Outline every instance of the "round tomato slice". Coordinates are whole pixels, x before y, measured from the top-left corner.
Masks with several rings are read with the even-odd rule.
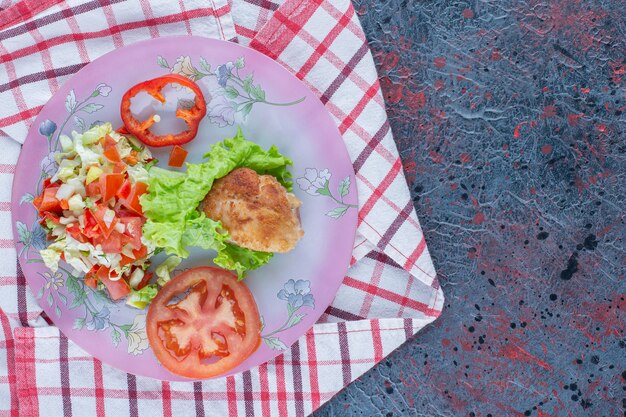
[[[184,272],[167,283],[152,301],[149,308],[146,325],[149,342],[158,360],[172,373],[189,378],[202,379],[214,377],[225,373],[237,366],[252,354],[259,347],[261,325],[257,305],[248,287],[229,271],[212,267],[199,267]]]

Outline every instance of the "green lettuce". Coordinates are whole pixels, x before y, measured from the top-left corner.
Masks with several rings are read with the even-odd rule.
[[[157,284],[160,286],[164,286],[171,279],[170,274],[181,262],[183,260],[179,257],[174,255],[169,257],[158,266],[155,271],[155,275],[157,276]]]
[[[140,290],[131,290],[131,293],[127,299],[126,304],[139,309],[144,309],[152,300],[156,295],[158,291],[158,288],[156,284],[151,284],[144,287]]]
[[[246,271],[255,269],[269,262],[273,254],[249,250],[228,243],[229,235],[220,222],[209,219],[197,209],[199,205],[211,188],[215,180],[225,176],[236,168],[245,167],[252,169],[261,175],[268,174],[274,176],[287,190],[292,191],[291,173],[286,168],[292,164],[291,160],[281,155],[275,145],[266,151],[254,142],[246,140],[239,128],[236,135],[211,146],[211,150],[204,155],[207,161],[199,164],[187,164],[187,173],[182,173],[154,167],[149,172],[149,193],[143,195],[140,200],[146,219],[143,229],[143,236],[157,247],[163,247],[167,254],[174,255],[184,258],[190,255],[186,247],[193,246],[214,250],[218,253],[213,263],[230,270],[236,271],[241,280]]]
[[[218,251],[218,255],[214,258],[213,262],[217,265],[229,270],[235,271],[239,277],[243,277],[246,271],[256,269],[263,265],[267,264],[273,256],[273,253],[269,252],[254,251],[252,250],[240,247],[231,243],[226,243],[224,248]]]

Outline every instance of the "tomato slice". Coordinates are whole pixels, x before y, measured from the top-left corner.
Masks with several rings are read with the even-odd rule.
[[[98,279],[103,282],[107,289],[112,300],[117,300],[126,296],[130,293],[130,287],[126,281],[122,278],[117,279],[113,276],[109,277],[109,269],[103,266],[101,266],[97,273]]]
[[[171,149],[168,165],[174,167],[182,167],[188,154],[188,151],[181,147],[177,145]]]
[[[164,367],[174,374],[193,379],[204,379],[224,374],[239,365],[259,347],[261,326],[257,305],[248,287],[229,271],[211,267],[199,267],[184,272],[167,283],[158,293],[151,303],[148,311],[146,325],[148,339],[155,355]]]
[[[100,177],[100,189],[103,197],[103,201],[107,202],[114,197],[122,185],[125,179],[123,174],[119,173],[111,173],[107,174],[102,174]]]

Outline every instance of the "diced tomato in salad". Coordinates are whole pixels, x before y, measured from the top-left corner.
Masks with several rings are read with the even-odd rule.
[[[112,198],[116,196],[116,194],[126,179],[124,174],[120,173],[110,173],[108,174],[102,174],[100,177],[100,190],[102,197],[103,202],[108,202]]]
[[[133,290],[139,290],[147,285],[152,275],[144,272],[149,265],[148,258],[153,249],[147,247],[142,240],[142,227],[145,221],[139,198],[148,191],[146,163],[152,161],[152,157],[146,148],[113,131],[109,123],[90,129],[81,136],[76,135],[73,140],[66,138],[61,140],[64,159],[59,164],[59,169],[56,174],[44,180],[41,194],[33,199],[33,204],[40,214],[40,224],[48,230],[48,239],[54,241],[48,248],[41,251],[43,261],[52,269],[56,269],[59,258],[65,260],[75,269],[85,273],[84,281],[87,286],[95,288],[104,286],[113,300],[124,298]],[[130,284],[133,275],[133,289]]]
[[[101,266],[97,272],[97,276],[98,280],[104,284],[107,289],[112,300],[116,300],[126,297],[130,292],[130,287],[127,281],[117,275],[114,271],[110,271],[107,267]]]
[[[176,167],[182,167],[183,164],[188,154],[188,151],[181,147],[176,144],[172,149],[170,153],[170,157],[168,163],[169,166]]]
[[[143,216],[143,213],[139,199],[140,196],[146,193],[148,188],[147,184],[139,182],[132,186],[128,197],[124,200],[123,205],[131,211],[135,213],[140,216]]]

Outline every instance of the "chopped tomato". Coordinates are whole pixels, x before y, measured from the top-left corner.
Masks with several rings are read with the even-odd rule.
[[[46,223],[46,220],[49,220],[56,225],[60,225],[60,217],[48,212],[44,212],[46,213],[42,213],[42,217],[39,223],[43,225],[47,224]]]
[[[119,153],[116,147],[115,146],[111,146],[103,152],[103,154],[109,161],[114,162],[120,162],[121,160]]]
[[[97,221],[94,216],[91,210],[87,209],[85,212],[83,231],[83,235],[90,239],[92,239],[100,234],[100,228]]]
[[[125,254],[121,254],[121,257],[120,266],[123,266],[128,265],[134,262],[136,260],[132,258],[124,255]]]
[[[127,169],[127,164],[121,161],[117,162],[116,162],[113,168],[113,172],[116,173],[122,173],[126,171]]]
[[[86,194],[89,197],[93,200],[97,199],[101,194],[100,183],[99,181],[93,181],[85,186]]]
[[[100,189],[102,193],[104,203],[107,202],[114,197],[122,185],[124,181],[124,175],[119,173],[112,173],[110,174],[102,174],[100,177]]]
[[[131,189],[131,191],[127,199],[125,200],[124,205],[125,207],[139,215],[143,216],[143,211],[139,199],[139,197],[147,192],[148,185],[141,182],[137,182]]]
[[[139,290],[140,290],[146,286],[149,282],[153,275],[153,273],[151,272],[145,272],[143,277],[139,284],[138,284],[136,289]]]
[[[39,212],[46,212],[61,213],[63,209],[62,208],[60,202],[56,197],[56,194],[60,186],[50,186],[44,190],[41,201],[39,204]]]
[[[116,146],[116,141],[108,134],[106,134],[104,138],[104,141],[103,146],[104,150],[107,150],[113,147],[114,149]]]
[[[129,210],[123,209],[124,208],[120,208],[116,210],[116,214],[120,219],[128,217],[137,217],[137,214]]]
[[[141,239],[141,229],[144,222],[142,218],[138,217],[125,217],[120,219],[121,223],[125,225],[124,235],[128,237],[128,241],[134,249],[138,249],[142,246]]]
[[[91,269],[90,271],[85,274],[84,281],[86,285],[92,288],[97,288],[97,282],[98,280],[97,273],[100,267],[99,265],[94,265]]]
[[[181,147],[177,145],[171,149],[168,165],[174,167],[182,167],[188,154],[188,151]]]
[[[115,215],[107,226],[107,221],[105,221],[105,217],[110,209],[105,205],[101,204],[96,207],[96,209],[93,213],[95,219],[103,237],[108,238],[114,229],[115,225],[119,222],[119,218]]]
[[[97,287],[97,279],[95,276],[91,275],[86,275],[84,278],[85,285],[86,285],[91,288],[96,289]]]
[[[119,199],[124,199],[128,198],[129,195],[131,190],[131,186],[130,181],[126,179],[116,193],[116,197]]]
[[[115,230],[113,230],[108,237],[100,240],[99,242],[102,248],[102,251],[106,253],[113,253],[111,254],[121,253],[124,245],[123,240],[123,235]]]
[[[86,243],[87,239],[83,235],[78,225],[76,224],[71,225],[73,226],[69,226],[65,228],[66,233],[76,240],[82,243]]]
[[[126,296],[130,293],[130,287],[126,281],[122,278],[117,279],[113,272],[112,276],[109,275],[109,269],[103,266],[98,270],[97,276],[99,280],[103,282],[109,293],[110,298],[113,300],[117,300],[122,298]]]
[[[60,205],[63,210],[68,210],[69,208],[69,204],[67,199],[61,199],[60,201]]]
[[[147,314],[146,327],[149,343],[155,355],[162,365],[174,374],[194,379],[210,378],[224,374],[239,365],[259,347],[261,323],[256,303],[248,287],[229,271],[210,267],[201,267],[189,270],[179,275],[167,283],[158,293],[151,303]],[[183,297],[180,301],[173,303],[176,297]]]
[[[43,194],[41,194],[34,198],[32,203],[39,212],[41,212],[40,208],[43,200]]]
[[[143,258],[147,256],[147,247],[143,245],[140,245],[142,246],[138,249],[133,250],[133,254],[135,258],[135,260],[138,260]]]

